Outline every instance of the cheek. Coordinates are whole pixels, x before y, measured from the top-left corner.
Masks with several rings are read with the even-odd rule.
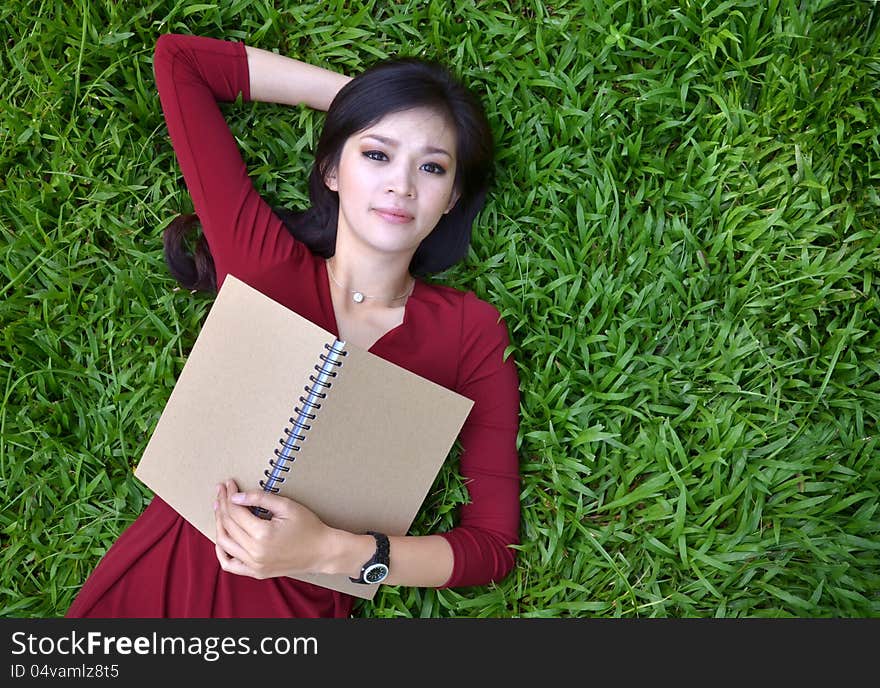
[[[358,154],[347,151],[343,151],[337,168],[338,182],[339,188],[343,193],[352,194],[356,194],[362,189],[366,188],[370,179],[369,168],[364,158]]]
[[[454,202],[456,196],[454,189],[450,185],[446,184],[441,187],[433,190],[432,197],[432,207],[436,208],[441,213],[445,213]]]
[[[368,191],[367,186],[368,179],[363,175],[358,173],[350,168],[340,173],[338,184],[338,191],[340,195],[340,203],[345,202],[345,199],[356,199],[361,198],[366,195]]]
[[[429,174],[420,170],[419,173],[420,190],[432,196],[439,196],[448,195],[454,183],[454,178],[448,174]]]

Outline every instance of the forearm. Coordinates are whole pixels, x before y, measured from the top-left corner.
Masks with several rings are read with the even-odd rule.
[[[317,110],[326,111],[336,94],[351,78],[347,76],[258,48],[246,46],[246,51],[250,76],[250,95],[252,100],[290,105],[305,105]]]
[[[390,536],[390,561],[389,574],[384,583],[394,585],[401,585],[419,587],[439,587],[449,579],[453,569],[453,552],[447,541],[441,536]],[[374,553],[377,541],[370,535],[353,534],[343,531],[335,531],[331,557],[327,564],[329,573],[336,573],[356,577],[360,574],[361,567]]]

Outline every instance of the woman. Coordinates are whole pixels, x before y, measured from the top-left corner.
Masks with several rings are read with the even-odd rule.
[[[218,486],[216,547],[157,497],[108,551],[67,611],[67,617],[314,617],[350,615],[354,597],[287,577],[293,572],[344,573],[360,583],[442,587],[486,584],[504,578],[513,566],[519,526],[519,484],[516,446],[519,400],[514,361],[503,357],[509,339],[496,309],[468,293],[420,281],[412,275],[443,270],[465,256],[473,220],[483,203],[491,169],[491,134],[478,102],[440,66],[414,59],[385,62],[353,79],[243,44],[193,36],[163,34],[157,42],[153,68],[171,140],[207,242],[196,254],[198,269],[181,263],[180,237],[194,217],[183,217],[166,231],[166,257],[173,274],[187,286],[214,289],[231,273],[337,336],[475,400],[461,435],[460,470],[471,496],[453,530],[425,537],[346,532],[326,526],[314,513],[292,500],[260,491],[240,492],[232,480]],[[273,212],[254,188],[217,102],[235,100],[241,93],[244,99],[306,106],[328,111],[309,182],[312,207],[304,213]],[[255,517],[251,507],[263,507],[274,514],[270,521]]]

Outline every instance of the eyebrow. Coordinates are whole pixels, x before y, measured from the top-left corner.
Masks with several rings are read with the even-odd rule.
[[[398,143],[396,140],[383,136],[375,134],[367,134],[361,138],[364,139],[370,138],[379,141],[379,142],[392,147],[396,147]],[[430,154],[441,154],[451,158],[453,157],[449,152],[444,149],[431,146],[425,146],[423,149],[424,152]]]

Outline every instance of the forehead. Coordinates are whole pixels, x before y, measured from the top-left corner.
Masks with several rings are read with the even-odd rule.
[[[364,138],[373,136],[388,140],[398,145],[426,148],[434,147],[444,149],[454,156],[456,141],[456,129],[447,115],[431,108],[415,108],[387,114],[373,124],[357,134],[355,138]]]

